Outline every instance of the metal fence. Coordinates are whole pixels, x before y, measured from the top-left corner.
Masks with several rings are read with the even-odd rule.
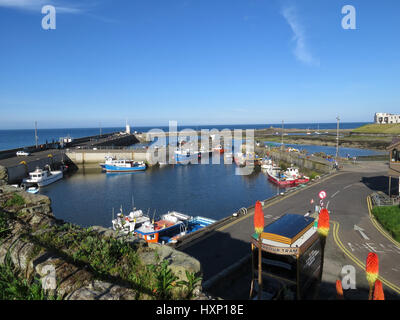
[[[390,197],[384,193],[380,191],[379,192],[375,192],[371,194],[371,196],[372,204],[375,206],[390,206],[399,205],[400,203],[400,198],[399,196],[395,197]]]

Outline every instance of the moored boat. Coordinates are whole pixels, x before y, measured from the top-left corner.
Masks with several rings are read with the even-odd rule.
[[[107,172],[131,172],[142,171],[146,170],[146,164],[142,161],[136,161],[128,159],[115,159],[111,157],[107,157],[105,163],[101,163],[100,166]]]
[[[146,221],[138,228],[135,231],[136,236],[142,238],[146,241],[152,243],[173,243],[183,236],[205,227],[215,222],[215,220],[199,216],[193,217],[175,211],[171,211],[161,216],[160,220],[154,222]]]
[[[148,216],[144,215],[142,210],[136,210],[136,208],[133,208],[133,212],[132,210],[129,214],[130,215],[124,216],[122,212],[122,208],[121,207],[121,211],[118,213],[116,218],[112,220],[112,224],[113,230],[120,231],[124,233],[136,232],[135,231],[136,229],[140,227],[146,222],[150,222],[150,218]]]
[[[292,166],[288,168],[287,169],[284,174],[294,179],[296,184],[301,184],[309,182],[309,177],[305,176],[300,173],[298,168]]]
[[[199,153],[200,152],[189,149],[181,148],[177,148],[174,153],[174,160],[175,160],[177,164],[181,164],[198,163]]]
[[[267,169],[268,179],[272,182],[280,186],[287,187],[287,186],[291,186],[295,184],[295,179],[291,177],[287,176],[281,172],[281,168],[273,165],[273,166]]]
[[[63,171],[52,171],[48,165],[47,164],[43,170],[37,167],[35,171],[29,173],[29,178],[27,178],[23,179],[23,183],[32,184],[36,184],[40,187],[46,186],[59,180],[63,178]]]
[[[220,143],[219,145],[218,145],[214,147],[213,148],[212,150],[220,153],[220,154],[224,153],[225,150],[224,149]]]

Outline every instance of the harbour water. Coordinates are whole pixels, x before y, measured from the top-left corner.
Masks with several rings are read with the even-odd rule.
[[[241,208],[253,205],[256,200],[264,200],[284,191],[269,181],[266,174],[257,168],[251,175],[235,175],[236,164],[224,164],[224,160],[221,155],[220,164],[184,165],[148,168],[145,172],[107,174],[93,169],[87,170],[81,169],[76,173],[47,187],[40,189],[40,193],[49,196],[52,201],[52,208],[57,218],[84,226],[99,225],[111,227],[112,211],[118,213],[121,205],[124,213],[129,213],[132,207],[132,197],[137,208],[152,215],[156,209],[156,216],[174,210],[193,216],[199,215],[218,220],[232,214]],[[339,151],[345,155],[370,155],[377,153],[372,150],[367,150],[347,148]],[[310,146],[316,148],[310,149],[311,153],[320,151],[330,154],[334,154],[336,148],[323,146]],[[300,145],[291,145],[297,149]]]
[[[49,196],[52,202],[52,207],[56,217],[83,226],[99,225],[107,227],[111,227],[112,212],[117,213],[122,205],[123,213],[129,213],[132,207],[132,197],[137,208],[156,216],[174,210],[193,216],[205,216],[217,220],[232,214],[240,209],[254,204],[256,200],[262,200],[272,197],[283,190],[269,182],[266,175],[258,169],[251,175],[235,175],[236,165],[225,165],[222,156],[219,164],[155,167],[139,173],[105,174],[99,170],[89,170],[81,169],[77,172],[51,185],[40,189],[40,193]],[[21,140],[26,145],[32,144],[27,141],[30,133],[20,129],[16,134],[12,129],[0,133],[0,146],[4,149],[21,146]],[[50,136],[68,136],[75,137],[95,135],[99,133],[98,129],[55,129],[39,132],[41,139],[51,140]],[[333,155],[336,151],[335,147],[317,146],[287,145],[300,149],[307,149],[309,153],[322,152]],[[340,148],[340,154],[354,156],[377,154],[377,151],[346,148]],[[225,126],[201,126],[192,128],[196,130],[215,128],[221,130],[225,128],[233,129],[264,128],[267,125]],[[319,129],[330,129],[335,128],[336,124],[320,124]],[[292,124],[293,128],[312,128],[310,124]],[[103,133],[120,131],[125,128],[110,128],[101,130]],[[151,130],[150,126],[132,129],[144,132]],[[362,124],[358,123],[352,126],[357,127]],[[167,126],[161,129],[168,131]],[[185,127],[178,127],[179,131]],[[14,138],[9,139],[10,135]]]
[[[131,173],[108,174],[97,171],[86,171],[82,170],[51,185],[40,189],[40,193],[49,196],[52,201],[52,207],[56,217],[82,226],[99,225],[110,227],[113,207],[116,215],[121,205],[124,213],[129,213],[132,207],[132,197],[134,197],[134,205],[152,216],[156,210],[155,216],[174,210],[193,216],[204,216],[214,219],[221,219],[237,211],[242,207],[247,207],[254,204],[256,200],[264,200],[282,191],[268,181],[267,176],[259,170],[248,176],[235,175],[235,164],[225,165],[221,156],[221,164],[168,166],[151,168],[143,172]]]
[[[0,151],[10,149],[35,145],[35,129],[22,129],[20,130],[0,130]],[[100,128],[76,128],[54,129],[42,129],[38,128],[38,143],[43,144],[47,142],[58,141],[60,137],[64,137],[68,136],[75,138],[98,135],[100,134]],[[227,128],[228,129],[257,129],[268,128],[272,126],[280,128],[282,124],[249,124],[247,125],[204,125],[182,126],[178,126],[178,130],[186,129],[190,128],[195,130],[208,129],[210,130],[214,128],[220,130]],[[284,127],[288,129],[292,128],[316,130],[319,126],[319,130],[332,129],[336,129],[336,123],[323,123],[319,124],[313,123],[302,123],[298,124],[285,124]],[[168,126],[138,127],[131,126],[131,131],[146,132],[154,128],[160,129],[166,132],[169,130]],[[353,129],[365,124],[360,122],[352,122],[350,123],[341,123],[339,128],[346,129]],[[101,128],[101,132],[102,134],[126,130],[122,127],[113,127],[109,128]]]

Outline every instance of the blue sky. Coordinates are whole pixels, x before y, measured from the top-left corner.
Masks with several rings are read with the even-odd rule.
[[[301,0],[93,0],[89,1],[43,0],[0,0],[0,129],[19,128],[32,128],[36,119],[41,127],[90,127],[123,126],[127,118],[132,126],[167,125],[169,120],[177,120],[181,125],[263,123],[334,122],[338,114],[344,122],[372,121],[374,112],[400,113],[400,45],[398,34],[400,27],[400,2],[396,0],[371,1],[367,0]],[[55,5],[56,13],[56,30],[43,30],[41,7],[46,4]],[[341,25],[343,5],[353,5],[356,10],[356,30],[344,30]]]

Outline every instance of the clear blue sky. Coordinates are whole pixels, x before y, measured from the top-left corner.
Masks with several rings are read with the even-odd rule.
[[[42,127],[89,127],[124,126],[126,117],[132,125],[167,125],[169,120],[177,120],[179,124],[226,124],[263,123],[334,122],[337,115],[345,122],[372,121],[374,112],[400,113],[400,0],[371,1],[367,0],[158,0],[0,0],[0,129],[19,128],[32,128],[36,119]],[[56,30],[43,30],[41,9],[44,4],[53,4],[57,9]],[[356,30],[344,30],[341,25],[343,5],[352,4],[356,9]]]

